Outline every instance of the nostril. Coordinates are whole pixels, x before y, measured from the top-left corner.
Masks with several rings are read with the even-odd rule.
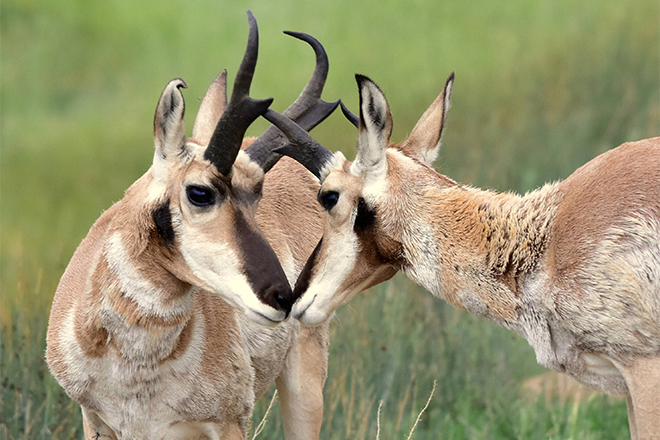
[[[292,292],[288,284],[271,284],[266,287],[259,290],[258,296],[261,302],[270,306],[277,310],[285,311],[287,318],[292,308]]]
[[[287,315],[290,313],[292,306],[291,300],[283,295],[281,294],[283,293],[278,292],[275,297],[277,303],[283,308]]]

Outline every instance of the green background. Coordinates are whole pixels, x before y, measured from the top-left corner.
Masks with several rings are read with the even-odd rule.
[[[122,197],[123,191],[149,168],[153,153],[152,116],[160,93],[170,79],[181,76],[188,84],[186,121],[191,128],[202,95],[217,73],[226,67],[232,80],[246,45],[248,7],[260,25],[260,57],[252,89],[253,97],[275,97],[274,108],[282,111],[299,93],[311,71],[314,59],[308,46],[280,33],[284,30],[308,31],[323,43],[330,57],[330,72],[324,94],[326,101],[340,98],[357,111],[355,72],[370,76],[386,92],[394,118],[394,141],[403,140],[454,70],[457,78],[437,169],[460,182],[502,190],[528,191],[547,181],[561,179],[593,157],[624,142],[660,135],[660,2],[600,0],[351,1],[160,1],[4,0],[0,4],[0,240],[0,438],[82,438],[79,408],[72,404],[48,372],[43,360],[48,311],[58,280],[78,243],[101,212]],[[584,392],[579,399],[525,392],[525,381],[545,371],[536,364],[533,351],[520,337],[444,304],[399,275],[341,307],[333,321],[329,374],[325,390],[324,439],[376,439],[378,405],[381,400],[380,439],[405,439],[437,380],[436,392],[414,433],[414,439],[568,439],[616,439],[628,437],[625,401]],[[337,112],[313,132],[317,140],[353,158],[356,132]],[[283,439],[281,420],[277,406],[258,438]],[[254,426],[261,420],[272,391],[256,406]],[[248,133],[258,135],[268,124],[259,121]]]

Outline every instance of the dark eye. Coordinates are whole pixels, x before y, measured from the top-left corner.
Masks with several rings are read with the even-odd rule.
[[[215,204],[215,195],[214,191],[210,188],[201,186],[190,186],[186,188],[187,196],[189,200],[193,205],[201,207],[209,206]]]
[[[325,191],[327,192],[320,193],[318,198],[319,202],[324,208],[325,210],[329,210],[336,205],[339,198],[339,193],[335,191]]]

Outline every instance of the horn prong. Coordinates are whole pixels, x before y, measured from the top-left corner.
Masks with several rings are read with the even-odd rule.
[[[241,145],[246,131],[250,124],[268,108],[272,102],[272,98],[258,100],[250,97],[249,92],[258,56],[258,29],[256,20],[250,11],[248,11],[249,33],[248,42],[244,56],[235,78],[233,91],[226,108],[216,126],[208,146],[204,154],[204,158],[210,161],[222,175],[229,175]]]
[[[359,128],[359,118],[347,108],[347,107],[343,102],[340,102],[342,112],[346,119],[350,122],[357,128]]]
[[[304,104],[310,105],[321,96],[329,70],[329,63],[326,51],[318,40],[310,35],[305,33],[290,31],[284,31],[285,34],[306,42],[313,48],[316,56],[316,60],[315,69],[310,79],[301,93],[300,98],[307,98],[309,99],[294,102],[283,114],[293,119],[301,116],[296,114],[297,104]],[[304,106],[300,105],[301,110],[305,110]]]
[[[316,56],[316,62],[313,74],[300,95],[282,114],[296,122],[302,129],[309,131],[328,117],[338,106],[339,101],[331,102],[322,101],[321,96],[329,68],[327,53],[319,41],[310,35],[304,33],[289,31],[284,31],[284,33],[307,43],[313,48]],[[266,173],[282,156],[273,150],[288,143],[283,135],[276,127],[271,126],[254,142],[245,151],[255,163],[260,165]]]
[[[288,117],[271,109],[264,111],[263,117],[279,128],[289,140],[289,143],[274,149],[275,153],[286,155],[291,157],[300,163],[316,176],[319,180],[323,180],[323,171],[328,163],[332,161],[334,155],[314,139],[307,132]]]

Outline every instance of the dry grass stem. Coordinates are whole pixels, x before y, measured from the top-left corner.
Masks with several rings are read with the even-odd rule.
[[[277,396],[277,390],[275,390],[265,413],[262,419],[256,428],[253,436],[252,439],[253,440],[256,438],[259,433],[261,433],[264,427],[268,416],[273,406]]]
[[[377,429],[376,440],[379,440],[380,436],[380,419],[381,411],[383,404],[383,400],[380,400],[377,413]]]
[[[434,380],[433,385],[433,387],[429,397],[425,405],[421,411],[418,415],[416,420],[413,426],[407,439],[407,440],[411,440],[413,435],[413,433],[424,412],[428,407],[436,389],[437,381]]]

